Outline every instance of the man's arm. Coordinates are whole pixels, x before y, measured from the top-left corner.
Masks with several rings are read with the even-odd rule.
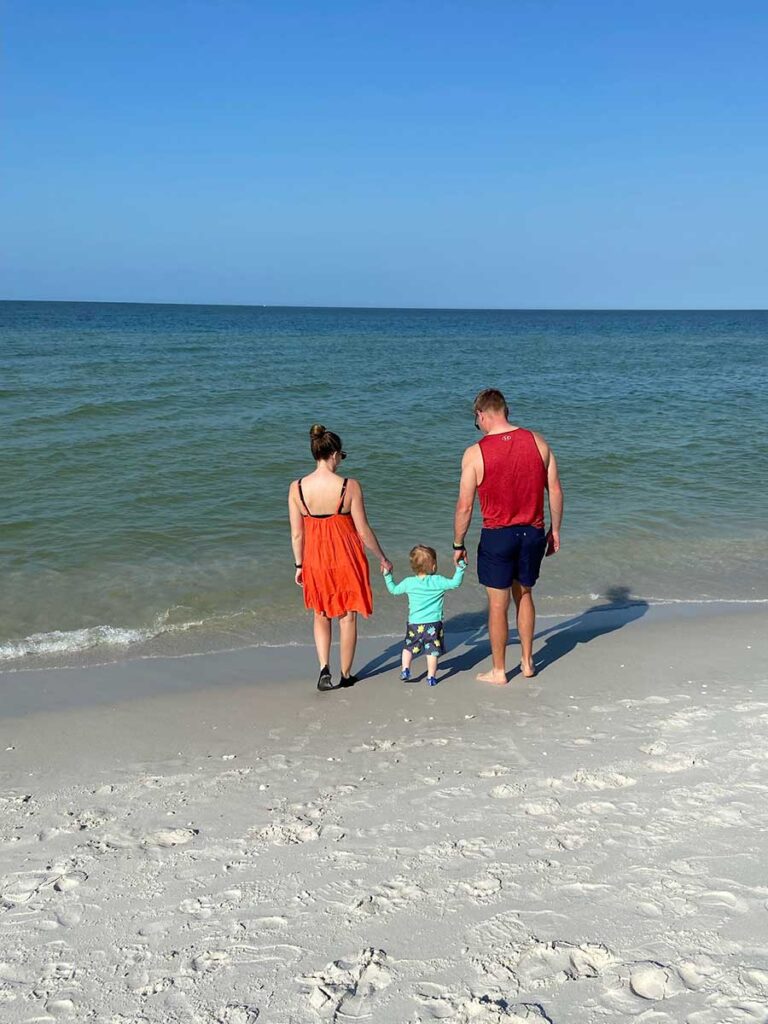
[[[477,459],[480,454],[478,445],[473,445],[465,451],[462,462],[459,490],[454,519],[454,563],[466,559],[466,549],[457,550],[457,545],[463,545],[471,521],[475,497],[477,489]]]
[[[547,472],[546,488],[549,496],[550,526],[546,539],[547,545],[545,554],[548,556],[557,553],[560,547],[560,531],[563,514],[564,500],[554,453],[542,435],[537,432],[532,432]]]
[[[556,459],[550,448],[547,470],[547,487],[549,498],[550,517],[551,521],[550,529],[547,539],[546,555],[556,554],[560,547],[560,530],[562,522],[564,503],[563,489],[560,482]]]

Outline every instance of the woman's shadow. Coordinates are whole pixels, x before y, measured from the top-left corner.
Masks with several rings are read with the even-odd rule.
[[[579,615],[539,631],[535,635],[536,642],[544,638],[544,647],[534,648],[534,662],[538,671],[544,670],[572,651],[579,645],[620,629],[643,616],[649,608],[647,600],[632,598],[629,586],[609,587],[603,596],[603,603],[591,607]],[[460,613],[445,622],[446,637],[456,647],[463,647],[460,651],[441,660],[441,682],[461,672],[468,672],[490,656],[487,626],[487,614],[483,612]],[[399,668],[402,642],[397,641],[360,669],[359,676],[369,678]],[[509,639],[510,644],[519,644],[519,638],[516,629],[511,629]],[[518,663],[510,674],[510,679],[521,672]]]

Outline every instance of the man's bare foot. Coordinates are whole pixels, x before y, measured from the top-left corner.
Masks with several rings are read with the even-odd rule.
[[[484,683],[488,683],[494,685],[506,685],[508,681],[506,672],[502,670],[492,669],[490,671],[483,673],[476,674],[476,680]]]
[[[521,660],[520,666],[523,676],[530,679],[536,675],[536,669],[533,660],[529,661]]]

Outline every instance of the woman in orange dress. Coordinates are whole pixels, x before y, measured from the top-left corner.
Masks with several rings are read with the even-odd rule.
[[[361,485],[348,477],[340,481],[336,472],[346,456],[338,435],[317,424],[310,429],[311,450],[316,463],[315,471],[290,485],[289,510],[297,585],[303,587],[305,606],[314,611],[314,637],[321,669],[317,687],[323,691],[352,686],[358,680],[351,672],[357,639],[357,613],[370,616],[373,606],[368,563],[364,545],[379,559],[383,571],[392,568],[367,520]],[[334,685],[329,665],[333,618],[339,619],[341,674],[340,681]]]

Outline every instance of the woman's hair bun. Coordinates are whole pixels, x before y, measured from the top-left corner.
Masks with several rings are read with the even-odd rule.
[[[327,460],[336,453],[342,451],[342,443],[339,435],[320,424],[314,424],[310,429],[310,445],[313,457],[318,461]]]

